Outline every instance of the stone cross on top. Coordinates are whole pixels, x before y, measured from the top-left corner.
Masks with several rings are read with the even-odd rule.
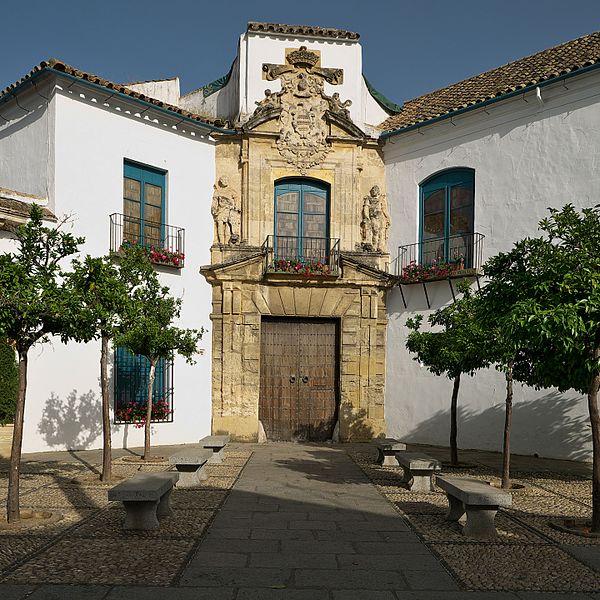
[[[323,68],[319,66],[320,58],[319,54],[313,51],[307,50],[306,46],[302,46],[298,49],[288,53],[286,57],[286,64],[281,65],[268,63],[263,64],[262,69],[266,79],[270,81],[278,79],[284,74],[292,72],[298,69],[305,69],[308,73],[319,76],[329,83],[335,85],[339,85],[343,83],[343,69]]]
[[[328,128],[324,118],[327,110],[349,121],[349,112],[347,108],[352,103],[348,100],[342,103],[337,93],[331,97],[324,94],[324,82],[339,86],[343,81],[343,69],[320,68],[320,54],[302,46],[298,49],[288,50],[286,54],[286,64],[263,64],[262,71],[268,81],[281,80],[281,91],[275,93],[265,89],[265,97],[257,106],[253,115],[253,119],[265,119],[272,115],[279,119],[279,137],[276,144],[282,156],[299,170],[301,174],[306,174],[308,169],[321,163],[331,148],[327,140]]]

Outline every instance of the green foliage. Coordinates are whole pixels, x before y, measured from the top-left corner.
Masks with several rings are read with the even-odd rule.
[[[78,300],[75,304],[78,313],[69,320],[69,328],[63,331],[63,335],[67,335],[80,341],[85,341],[105,335],[111,339],[120,324],[127,307],[129,297],[127,284],[125,278],[121,276],[120,270],[111,257],[92,257],[88,255],[83,261],[77,260],[72,261],[72,272],[68,273],[66,277],[71,294]]]
[[[33,344],[45,340],[49,334],[61,334],[69,315],[74,313],[73,300],[64,286],[60,263],[65,258],[75,253],[84,239],[76,237],[57,228],[48,228],[43,225],[41,208],[34,204],[31,209],[30,219],[26,224],[19,227],[17,234],[19,249],[17,253],[7,253],[0,255],[0,334],[13,341],[19,353],[26,353]]]
[[[507,350],[515,353],[514,373],[517,380],[538,387],[556,387],[562,391],[572,388],[587,394],[592,377],[600,371],[600,362],[594,353],[600,346],[600,211],[598,207],[577,212],[572,205],[567,205],[560,210],[550,209],[550,217],[540,222],[540,228],[546,236],[521,241],[509,252],[500,254],[489,261],[484,272],[492,279],[482,292],[488,307],[488,314],[498,314],[497,323]]]
[[[14,418],[15,412],[19,381],[15,352],[13,348],[6,339],[0,339],[0,424],[12,423]]]
[[[61,267],[62,260],[76,253],[83,239],[61,231],[60,227],[48,228],[43,225],[41,208],[34,204],[31,209],[29,221],[17,229],[18,252],[0,254],[0,337],[7,338],[15,347],[26,373],[28,351],[34,344],[44,342],[53,334],[63,335],[63,341],[70,338],[63,332],[76,313],[77,298],[69,293]],[[9,523],[20,520],[19,497],[19,475],[26,394],[26,377],[20,381],[15,411],[13,445],[10,461],[7,501],[7,518]]]
[[[489,364],[487,351],[488,343],[487,333],[481,322],[473,317],[478,310],[478,300],[471,292],[467,281],[459,284],[459,291],[464,294],[456,302],[433,313],[428,320],[432,327],[443,327],[440,330],[421,332],[422,314],[407,321],[407,325],[411,330],[406,343],[407,349],[416,354],[416,359],[423,363],[435,375],[445,375],[452,379],[465,373],[471,374]]]
[[[128,283],[131,300],[128,305],[126,315],[115,337],[115,344],[126,347],[131,353],[145,356],[152,362],[156,362],[160,359],[173,360],[175,353],[185,357],[189,363],[193,363],[193,355],[197,353],[197,345],[205,330],[183,329],[172,324],[181,316],[181,299],[172,297],[169,288],[161,284],[149,260],[143,253],[134,248],[127,252],[121,266],[121,274]]]

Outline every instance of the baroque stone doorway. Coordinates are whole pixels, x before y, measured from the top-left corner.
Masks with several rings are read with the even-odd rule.
[[[338,416],[339,346],[339,325],[336,319],[283,319],[263,318],[261,325],[261,354],[259,416],[268,439],[278,441],[322,441],[331,439]]]

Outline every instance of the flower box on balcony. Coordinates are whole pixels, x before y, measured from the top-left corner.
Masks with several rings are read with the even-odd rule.
[[[284,236],[268,236],[261,248],[264,254],[264,266],[263,271],[264,275],[275,275],[322,279],[338,277],[340,273],[339,264],[339,239],[329,238],[319,238]]]
[[[434,261],[429,265],[420,265],[415,261],[411,261],[407,266],[403,267],[400,277],[400,282],[405,284],[426,282],[444,280],[449,278],[466,277],[477,274],[477,269],[473,268],[465,268],[464,261],[460,261],[455,263],[443,261]]]
[[[163,223],[155,223],[119,213],[110,214],[110,251],[118,255],[125,249],[132,246],[141,247],[153,264],[178,269],[184,268],[185,260],[185,229]]]
[[[184,267],[185,258],[185,254],[171,249],[143,245],[138,243],[138,244],[124,240],[121,245],[120,250],[136,245],[143,249],[144,252],[152,264],[163,266],[171,267],[179,269]]]
[[[304,260],[294,259],[276,259],[272,265],[271,271],[275,273],[288,273],[309,278],[314,277],[328,277],[332,275],[331,268],[327,261],[329,257],[325,257],[323,261]]]

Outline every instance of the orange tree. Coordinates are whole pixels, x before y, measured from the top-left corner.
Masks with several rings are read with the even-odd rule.
[[[7,520],[11,523],[20,520],[19,489],[19,480],[28,369],[28,353],[32,346],[48,341],[50,336],[63,333],[68,316],[76,313],[73,307],[75,300],[68,292],[61,266],[63,260],[77,252],[84,239],[62,231],[60,227],[48,228],[43,223],[41,208],[34,204],[31,209],[29,221],[17,229],[17,252],[0,254],[0,336],[7,338],[17,352],[18,360],[19,379],[9,471],[9,483],[7,501]]]
[[[96,339],[101,341],[100,364],[100,374],[102,406],[103,452],[102,469],[100,479],[106,482],[111,481],[111,449],[110,404],[108,369],[109,344],[122,328],[135,288],[141,284],[147,261],[145,252],[136,245],[123,250],[118,259],[113,256],[95,257],[87,256],[82,260],[72,260],[72,270],[66,274],[66,282],[73,299],[72,307],[76,310],[67,321],[61,335],[69,339],[86,342]]]
[[[150,459],[151,424],[153,405],[153,390],[157,364],[161,360],[172,361],[176,353],[183,356],[188,363],[193,363],[193,357],[197,352],[197,345],[202,336],[204,330],[186,329],[180,328],[175,325],[176,320],[180,317],[182,301],[170,295],[170,288],[161,284],[147,256],[136,264],[137,280],[138,284],[131,290],[125,318],[115,336],[115,343],[128,349],[131,353],[147,357],[150,365],[147,387],[146,417],[144,423],[145,432],[143,460]]]
[[[593,460],[593,513],[591,527],[593,532],[600,532],[600,415],[598,407],[598,396],[600,385],[600,206],[579,211],[569,204],[559,210],[550,208],[550,216],[539,223],[543,236],[522,240],[511,251],[497,255],[486,264],[486,274],[492,279],[484,289],[484,302],[488,303],[488,316],[497,311],[504,337],[515,349],[513,368],[515,379],[537,387],[555,387],[562,391],[573,388],[586,395],[592,434]]]
[[[471,293],[469,283],[465,281],[459,284],[459,290],[464,294],[457,301],[431,314],[428,320],[432,327],[440,326],[442,329],[430,331],[420,331],[422,315],[407,320],[407,325],[411,331],[406,342],[407,349],[416,354],[415,359],[422,363],[433,373],[440,376],[444,375],[453,380],[453,389],[451,399],[450,447],[451,455],[450,463],[454,466],[459,465],[457,435],[458,428],[457,419],[457,405],[461,376],[468,373],[472,375],[475,371],[488,365],[487,332],[481,321],[474,318],[477,300]]]

